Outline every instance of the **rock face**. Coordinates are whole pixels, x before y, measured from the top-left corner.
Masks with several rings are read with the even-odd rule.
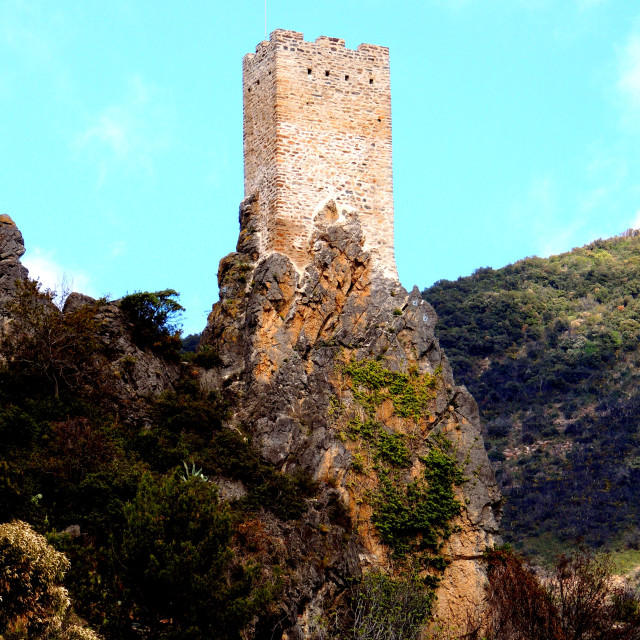
[[[143,346],[137,344],[132,335],[131,328],[120,308],[119,299],[108,303],[99,304],[96,318],[99,329],[100,357],[102,362],[98,384],[102,402],[118,413],[124,421],[147,423],[148,398],[167,391],[172,391],[180,378],[181,367],[179,362],[161,357]],[[68,311],[78,304],[88,304],[97,302],[82,294],[72,293],[65,303],[64,312]]]
[[[131,326],[118,302],[99,301],[73,292],[60,313],[72,315],[90,304],[96,324],[95,358],[85,372],[99,402],[116,412],[122,421],[144,428],[151,396],[173,389],[183,376],[199,375],[202,387],[223,392],[231,410],[226,427],[243,433],[279,471],[310,473],[317,483],[301,517],[291,521],[265,510],[238,533],[261,540],[286,572],[277,611],[251,622],[245,636],[316,640],[327,637],[321,628],[345,602],[351,581],[369,571],[382,571],[398,579],[412,570],[439,578],[435,615],[441,624],[461,627],[482,605],[486,576],[480,556],[498,535],[500,497],[480,436],[477,406],[464,387],[455,386],[449,364],[433,334],[436,314],[416,289],[408,293],[395,279],[384,278],[373,268],[358,216],[330,203],[313,217],[306,270],[299,272],[288,257],[276,252],[260,255],[257,199],[248,199],[241,205],[238,249],[221,261],[219,271],[220,300],[213,308],[199,348],[208,347],[216,366],[203,372],[170,360],[135,342]],[[21,234],[7,216],[0,219],[0,302],[12,299],[16,280],[28,276],[18,260],[24,251]],[[418,522],[410,510],[421,511],[447,461],[454,465],[448,516],[433,523]],[[245,495],[241,481],[216,476],[222,498],[233,500]],[[409,525],[389,524],[390,494]]]
[[[100,402],[115,410],[125,420],[145,420],[148,397],[173,389],[180,376],[181,370],[179,362],[172,362],[158,356],[149,350],[136,345],[127,322],[119,307],[119,301],[98,301],[84,294],[73,292],[68,296],[63,309],[59,312],[49,301],[48,308],[56,313],[72,313],[83,305],[95,306],[96,324],[98,331],[94,370],[98,372],[89,376],[93,384],[97,385]],[[25,252],[23,237],[13,220],[4,213],[0,218],[0,331],[5,330],[12,313],[5,308],[15,296],[18,282],[28,277],[28,271],[19,260]]]
[[[23,238],[21,233],[11,218],[6,214],[1,214],[0,219],[0,317],[5,305],[13,297],[16,287],[16,281],[24,279],[28,276],[28,270],[20,263],[20,258],[25,252]]]
[[[221,300],[214,305],[200,344],[216,350],[222,365],[208,372],[202,382],[212,388],[223,388],[235,410],[228,426],[246,431],[267,459],[283,471],[308,470],[326,491],[336,492],[352,523],[356,534],[332,570],[304,583],[304,594],[290,595],[288,638],[311,638],[312,619],[333,598],[348,578],[368,570],[396,571],[393,550],[374,525],[375,496],[381,487],[379,459],[369,444],[398,436],[406,444],[405,459],[393,476],[406,485],[417,481],[428,465],[424,460],[435,442],[446,442],[466,479],[455,491],[462,507],[452,534],[439,550],[448,563],[437,590],[436,616],[447,625],[460,625],[481,605],[486,577],[480,558],[486,547],[494,545],[498,534],[500,495],[483,446],[476,403],[464,387],[455,387],[450,366],[434,335],[435,313],[415,288],[409,294],[397,281],[374,274],[357,215],[328,205],[315,216],[308,246],[309,264],[301,275],[286,256],[275,252],[261,258],[257,220],[259,215],[257,199],[244,200],[240,213],[240,235],[236,252],[222,259],[218,273]],[[362,364],[394,381],[375,389],[359,379],[357,372]],[[355,426],[374,425],[377,440],[364,441]],[[394,397],[391,388],[399,382],[407,387]]]

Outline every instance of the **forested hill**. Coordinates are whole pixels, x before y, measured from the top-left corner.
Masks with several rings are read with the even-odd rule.
[[[559,543],[582,541],[592,546],[637,547],[640,540],[640,348],[640,231],[629,231],[618,237],[596,241],[584,247],[548,259],[528,258],[501,269],[484,268],[456,281],[439,281],[422,293],[440,316],[436,332],[452,365],[457,382],[467,385],[480,406],[489,454],[506,498],[503,524],[506,539],[530,552],[554,552]]]

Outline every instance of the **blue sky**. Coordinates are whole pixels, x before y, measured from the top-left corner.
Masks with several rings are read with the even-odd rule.
[[[234,249],[238,231],[237,210],[243,194],[241,60],[264,36],[264,0],[242,2],[143,0],[0,0],[0,213],[9,213],[23,232],[27,247],[24,263],[49,286],[66,275],[73,288],[95,296],[172,287],[181,292],[185,333],[200,331],[217,296],[216,272],[219,259]],[[640,5],[634,0],[430,0],[395,2],[384,0],[324,0],[320,2],[268,0],[267,27],[301,30],[309,41],[321,35],[345,38],[350,48],[364,41],[391,47],[397,264],[403,285],[425,287],[442,278],[452,279],[483,266],[499,267],[529,255],[551,255],[640,225]]]

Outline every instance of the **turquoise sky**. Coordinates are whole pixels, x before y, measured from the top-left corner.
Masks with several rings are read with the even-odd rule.
[[[173,287],[182,293],[185,333],[200,331],[217,296],[216,273],[219,259],[234,249],[238,231],[237,208],[243,196],[241,59],[264,37],[264,0],[242,2],[145,0],[0,0],[0,213],[9,213],[23,232],[28,250],[24,263],[47,284],[55,284],[65,273],[75,289],[96,296]],[[286,28],[301,31],[309,41],[321,35],[345,38],[350,48],[364,41],[391,47],[397,264],[405,287],[468,274],[480,266],[499,267],[529,255],[549,255],[640,225],[640,6],[636,0],[545,0],[299,1],[268,0],[267,29]]]

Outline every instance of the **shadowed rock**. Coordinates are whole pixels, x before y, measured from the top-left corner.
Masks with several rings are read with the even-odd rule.
[[[315,216],[308,246],[309,264],[301,274],[284,254],[274,253],[260,257],[256,217],[259,213],[256,199],[245,199],[240,210],[241,228],[237,251],[222,259],[218,273],[221,300],[214,305],[200,343],[217,350],[222,364],[204,375],[205,386],[224,389],[235,410],[228,426],[246,431],[265,457],[283,471],[308,470],[321,485],[318,510],[336,491],[357,532],[349,547],[350,560],[335,558],[336,565],[319,571],[300,567],[302,591],[287,594],[289,638],[311,638],[314,617],[328,605],[348,579],[368,569],[394,570],[390,549],[382,543],[367,511],[362,506],[364,492],[351,470],[354,451],[340,434],[340,421],[333,410],[337,402],[346,407],[354,406],[352,389],[346,388],[340,372],[346,361],[363,359],[383,362],[387,370],[439,377],[429,418],[399,419],[389,406],[381,406],[375,415],[389,432],[400,432],[413,438],[414,465],[404,476],[409,484],[434,435],[443,433],[453,444],[457,461],[468,480],[458,491],[463,510],[456,522],[460,530],[449,538],[442,550],[449,562],[438,591],[437,613],[444,622],[461,623],[481,604],[487,575],[480,560],[484,550],[496,543],[500,513],[500,495],[483,446],[476,403],[464,387],[456,386],[447,360],[434,335],[436,313],[421,297],[417,287],[408,293],[397,280],[385,278],[373,271],[357,215],[330,204]],[[355,543],[357,562],[353,562]]]
[[[6,214],[1,214],[0,219],[0,315],[5,309],[6,305],[14,296],[16,289],[16,282],[28,278],[28,270],[21,264],[20,259],[25,252],[23,237],[13,220]]]

